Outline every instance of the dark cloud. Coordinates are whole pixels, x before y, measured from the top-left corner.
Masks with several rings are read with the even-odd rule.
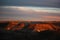
[[[0,5],[3,6],[8,6],[6,5],[11,6],[38,6],[51,7],[59,7],[60,9],[60,0],[0,0]]]

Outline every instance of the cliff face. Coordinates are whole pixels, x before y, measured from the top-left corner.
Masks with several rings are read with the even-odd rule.
[[[15,30],[13,31],[17,30],[28,29],[29,29],[33,31],[37,31],[38,32],[46,30],[50,30],[57,31],[59,29],[60,29],[60,26],[59,28],[56,26],[51,23],[35,23],[35,24],[31,22],[9,22],[9,23],[5,28],[5,30]]]

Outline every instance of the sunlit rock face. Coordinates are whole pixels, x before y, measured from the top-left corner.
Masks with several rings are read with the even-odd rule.
[[[35,32],[39,32],[47,30],[49,30],[58,31],[56,30],[60,29],[60,26],[59,28],[56,26],[55,26],[51,23],[38,23],[32,24],[31,22],[27,22],[27,25],[25,24],[26,22],[10,22],[9,25],[8,24],[5,28],[5,30],[11,30],[15,31],[16,29],[16,31],[24,29],[26,29],[26,28],[31,30]]]
[[[13,27],[19,23],[17,22],[9,22],[9,26],[8,24],[7,27],[4,29],[9,30],[11,30],[13,28],[15,28]]]
[[[8,24],[10,25],[6,25],[8,26],[4,29],[9,30],[19,30],[23,28],[24,27],[24,23],[20,23],[17,21],[13,21]]]
[[[54,28],[51,28],[53,27],[49,24],[37,24],[36,23],[35,28],[34,30],[40,32],[40,31],[49,30],[54,30]]]

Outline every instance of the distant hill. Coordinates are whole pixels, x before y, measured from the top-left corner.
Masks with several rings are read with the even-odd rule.
[[[43,22],[39,23],[41,22],[25,22],[15,21],[11,21],[9,22],[0,22],[0,40],[2,39],[3,40],[60,40],[60,32],[59,34],[58,30],[60,27],[58,28],[59,27],[50,22],[45,22],[47,23]],[[3,25],[4,25],[4,26],[3,27]],[[59,29],[59,31],[60,31],[60,30]]]
[[[49,21],[45,22],[37,22],[39,21],[35,22],[37,21],[34,22],[30,21],[32,22],[22,21],[24,22],[16,21],[9,21],[5,22],[0,22],[0,27],[4,28],[2,27],[4,27],[5,30],[23,30],[28,29],[34,31],[41,32],[39,31],[50,30],[56,31],[60,29],[60,25],[59,24],[60,22],[47,22]],[[58,24],[57,25],[57,23],[58,23]]]

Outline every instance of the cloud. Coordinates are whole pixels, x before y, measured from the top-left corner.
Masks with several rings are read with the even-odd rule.
[[[60,16],[43,16],[43,18],[47,20],[48,22],[48,20],[55,21],[60,21]]]
[[[22,20],[29,21],[27,20],[32,21],[60,21],[60,9],[56,8],[50,8],[38,7],[28,7],[24,6],[26,7],[20,6],[4,6],[6,7],[1,7],[3,10],[0,9],[1,10],[0,13],[0,20]]]

